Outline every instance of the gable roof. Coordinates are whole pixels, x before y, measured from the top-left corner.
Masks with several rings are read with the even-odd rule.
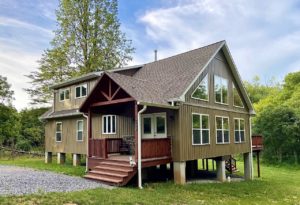
[[[155,104],[159,105],[170,106],[170,103],[174,101],[184,101],[184,97],[186,93],[198,78],[202,72],[221,49],[223,51],[231,69],[235,79],[240,89],[250,111],[253,112],[252,105],[241,81],[240,77],[225,41],[221,41],[216,43],[180,54],[143,65],[133,76],[128,76],[111,72],[104,72],[104,76],[105,74],[126,91],[129,95],[142,104]],[[82,105],[86,104],[88,97]],[[100,82],[101,78],[100,78],[97,84]],[[92,95],[93,91],[89,94]]]

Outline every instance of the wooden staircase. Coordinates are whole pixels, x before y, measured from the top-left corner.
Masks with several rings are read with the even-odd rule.
[[[127,184],[135,175],[137,171],[137,167],[135,166],[131,166],[129,162],[127,161],[116,160],[106,159],[102,159],[97,165],[84,176],[85,178],[93,180],[100,181],[107,184],[117,186],[123,186]]]
[[[232,173],[233,172],[238,172],[238,170],[236,164],[236,159],[235,159],[231,157],[231,158],[225,161],[225,166],[226,170]]]

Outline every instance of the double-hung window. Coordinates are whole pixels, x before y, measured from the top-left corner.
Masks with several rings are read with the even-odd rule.
[[[70,89],[63,89],[65,90],[60,90],[59,93],[59,101],[62,101],[70,99]]]
[[[62,140],[62,122],[56,122],[56,131],[55,138],[56,142],[61,142]]]
[[[235,142],[238,143],[245,142],[245,123],[244,119],[239,118],[235,118],[234,121],[234,128],[235,138]]]
[[[76,126],[77,132],[76,136],[77,134],[76,138],[77,136],[77,141],[83,141],[83,120],[78,120]]]
[[[103,115],[102,118],[102,134],[116,134],[116,115]]]
[[[79,98],[87,96],[87,84],[82,84],[84,85],[77,86],[75,89],[76,98]]]
[[[214,84],[215,98],[215,102],[218,103],[224,104],[228,104],[228,80],[219,76],[215,75],[214,78]]]
[[[223,144],[231,142],[229,140],[230,137],[229,132],[229,117],[216,116],[216,138],[217,144]]]
[[[193,145],[203,145],[208,144],[210,143],[209,124],[209,116],[204,114],[192,114],[192,141]]]
[[[208,90],[208,74],[206,74],[206,75],[202,80],[198,86],[194,91],[192,95],[192,98],[200,100],[203,100],[208,101],[209,97]]]

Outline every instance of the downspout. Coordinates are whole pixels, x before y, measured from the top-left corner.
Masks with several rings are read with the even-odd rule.
[[[252,127],[251,116],[249,116],[249,120],[250,134],[249,132],[250,136],[250,147],[251,145],[250,150],[251,164],[251,179],[253,179],[253,155],[252,140]]]
[[[147,108],[147,107],[145,104],[142,109],[139,111],[138,112],[138,186],[141,190],[143,188],[142,185],[142,167],[141,150],[141,115]],[[139,104],[139,103],[140,102],[136,103]]]
[[[89,121],[88,123],[89,119],[88,121],[88,116],[83,113],[83,115],[86,119],[87,123],[87,127],[85,128],[87,128],[86,143],[86,148],[87,146],[86,151],[86,169],[85,171],[87,174],[88,170],[88,157],[89,153],[88,155],[89,151],[88,152],[89,146],[88,147],[89,142],[89,138],[88,140],[89,132],[88,134],[89,130]]]

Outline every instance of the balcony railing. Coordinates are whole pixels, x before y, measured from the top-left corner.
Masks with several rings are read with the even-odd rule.
[[[263,137],[260,135],[256,135],[252,136],[252,149],[255,150],[262,150],[263,148]]]

